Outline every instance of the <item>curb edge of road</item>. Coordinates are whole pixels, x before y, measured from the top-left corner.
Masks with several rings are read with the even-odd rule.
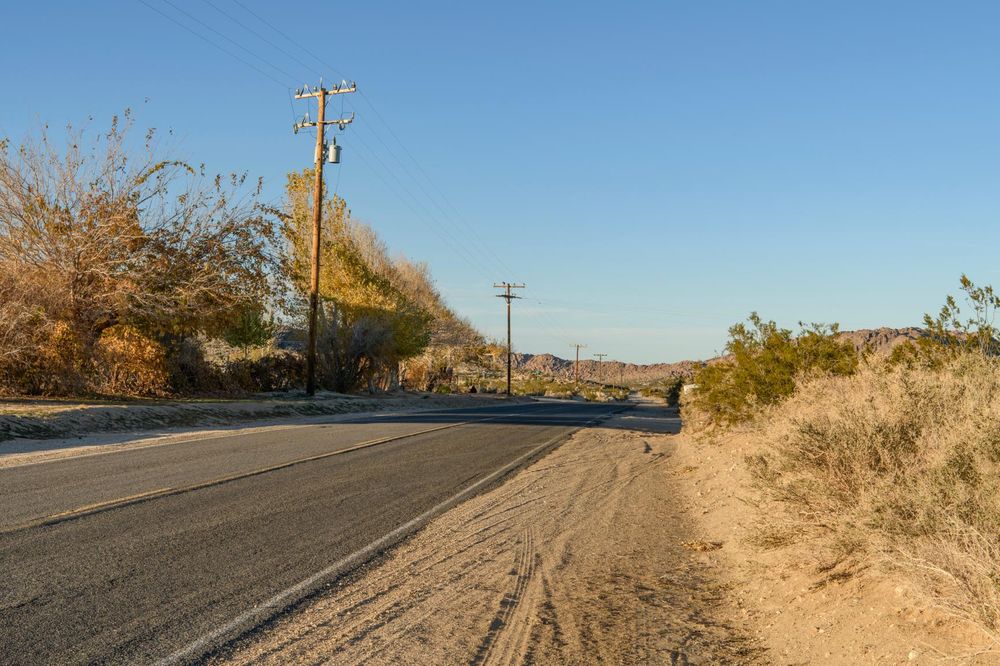
[[[431,521],[449,510],[497,484],[501,484],[510,476],[540,459],[585,428],[593,427],[611,418],[634,408],[634,403],[618,407],[575,428],[552,438],[506,465],[477,481],[385,535],[335,562],[322,570],[245,611],[220,627],[203,635],[171,654],[154,662],[158,666],[169,666],[198,663],[214,654],[222,654],[229,647],[248,636],[274,618],[293,609],[299,604],[320,593],[331,583],[384,554],[416,533]]]

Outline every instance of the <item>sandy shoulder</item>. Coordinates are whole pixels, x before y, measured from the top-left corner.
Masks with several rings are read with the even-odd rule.
[[[690,548],[702,539],[677,492],[683,478],[675,461],[677,419],[659,408],[645,408],[618,416],[601,427],[584,430],[504,484],[445,513],[358,578],[348,580],[250,637],[216,660],[229,663],[389,663],[398,664],[629,663],[766,663],[756,645],[726,619],[736,615],[711,554]]]
[[[792,546],[768,551],[749,544],[754,527],[764,519],[744,459],[753,451],[752,442],[737,434],[716,443],[700,442],[685,434],[677,437],[674,461],[687,480],[678,487],[685,504],[690,508],[705,539],[723,544],[710,556],[750,632],[767,650],[769,663],[786,665],[815,664],[861,665],[872,664],[1000,664],[1000,654],[991,651],[988,639],[981,633],[929,603],[912,586],[885,566],[855,572],[847,577],[830,576],[818,570],[818,562],[807,546]]]

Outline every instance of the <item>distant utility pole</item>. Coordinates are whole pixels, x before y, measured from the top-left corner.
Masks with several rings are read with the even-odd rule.
[[[318,104],[317,120],[313,122],[309,120],[308,113],[300,122],[293,124],[293,130],[296,134],[301,128],[316,127],[315,165],[313,203],[313,226],[311,256],[311,270],[307,354],[307,367],[306,390],[308,395],[314,395],[316,387],[316,345],[320,274],[320,255],[324,158],[328,148],[324,140],[324,129],[327,124],[338,125],[341,130],[354,121],[354,113],[348,118],[339,118],[335,120],[325,120],[326,97],[330,95],[352,93],[357,90],[356,84],[344,82],[330,89],[324,88],[321,79],[319,87],[314,87],[310,90],[306,87],[296,91],[295,99],[317,98]],[[329,147],[329,160],[333,163],[340,163],[340,149],[335,140]]]
[[[576,347],[576,358],[574,367],[574,371],[575,383],[578,384],[579,382],[579,352],[581,348],[586,348],[586,345],[582,344],[574,344],[570,346]]]
[[[504,292],[495,296],[505,299],[507,307],[507,382],[506,395],[511,396],[511,372],[512,364],[511,360],[512,354],[511,331],[511,303],[513,299],[522,298],[513,294],[512,289],[525,288],[525,284],[515,284],[503,282],[498,284],[493,284],[494,288],[502,288]]]
[[[603,384],[603,371],[602,373],[603,359],[608,355],[605,353],[596,353],[592,356],[599,358],[598,375],[599,382]]]

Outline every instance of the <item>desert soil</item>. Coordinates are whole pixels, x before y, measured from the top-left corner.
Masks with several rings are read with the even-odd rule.
[[[993,664],[1000,662],[985,636],[941,611],[889,570],[874,567],[842,580],[830,580],[817,571],[807,551],[763,551],[747,543],[754,526],[761,519],[743,460],[748,451],[700,442],[674,432],[680,427],[675,412],[645,406],[580,433],[497,488],[449,511],[378,561],[275,620],[214,658],[215,663],[444,664]]]
[[[744,460],[755,451],[753,439],[737,435],[716,443],[698,441],[686,434],[677,436],[673,464],[686,481],[678,486],[684,504],[695,518],[704,539],[723,546],[708,555],[715,570],[721,572],[719,583],[729,591],[729,600],[739,610],[736,616],[767,651],[767,663],[786,665],[823,664],[853,665],[886,664],[1000,664],[1000,654],[987,635],[945,612],[886,562],[849,572],[824,572],[822,564],[806,543],[767,551],[751,545],[756,526],[766,522]]]
[[[503,485],[444,514],[367,571],[343,582],[248,638],[217,660],[231,663],[436,664],[556,664],[619,663],[623,664],[768,663],[762,650],[743,626],[727,592],[711,548],[686,508],[678,486],[686,481],[674,462],[677,439],[668,434],[680,427],[675,412],[645,407],[619,416],[600,427],[584,430]]]

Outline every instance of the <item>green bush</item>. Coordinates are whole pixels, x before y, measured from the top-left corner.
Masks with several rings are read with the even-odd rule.
[[[852,344],[837,339],[838,326],[815,324],[803,328],[797,336],[787,329],[779,328],[775,322],[762,320],[757,313],[751,313],[747,323],[739,323],[729,328],[729,340],[726,346],[728,358],[707,365],[697,372],[693,382],[697,387],[691,405],[706,415],[709,422],[724,425],[729,425],[749,420],[763,407],[779,403],[794,393],[797,377],[805,373],[839,375],[852,375],[858,367],[858,355]]]
[[[964,273],[959,280],[971,316],[964,318],[961,308],[953,296],[948,295],[945,303],[937,315],[925,314],[923,319],[926,335],[916,340],[895,347],[889,357],[889,364],[939,369],[967,353],[974,353],[987,357],[1000,356],[1000,333],[993,323],[1000,308],[1000,298],[990,285],[978,288]]]

